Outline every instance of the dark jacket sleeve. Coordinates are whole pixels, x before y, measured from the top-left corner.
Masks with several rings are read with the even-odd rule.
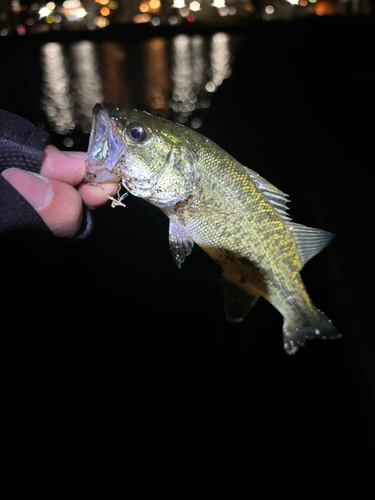
[[[5,169],[13,167],[39,173],[44,154],[44,148],[48,138],[48,134],[24,119],[6,111],[0,109],[0,173]],[[38,229],[44,231],[49,231],[43,220],[28,202],[0,175],[0,234],[21,229]],[[91,230],[92,224],[92,216],[88,209],[84,207],[84,214],[82,226],[77,236],[81,238],[87,236]]]

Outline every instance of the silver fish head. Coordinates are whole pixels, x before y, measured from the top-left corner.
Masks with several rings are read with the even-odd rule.
[[[141,197],[158,206],[162,207],[174,204],[183,199],[194,181],[196,169],[196,162],[188,137],[189,132],[185,127],[141,111],[133,110],[106,110],[100,105],[95,105],[93,112],[93,122],[88,153],[86,157],[87,164],[85,181],[97,183],[110,181],[121,182],[130,193],[136,196]]]

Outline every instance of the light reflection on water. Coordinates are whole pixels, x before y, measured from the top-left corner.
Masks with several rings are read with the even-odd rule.
[[[60,43],[47,43],[41,47],[41,55],[43,78],[43,94],[41,106],[54,131],[60,134],[65,134],[79,125],[83,132],[87,133],[90,131],[93,102],[102,102],[104,98],[100,76],[98,70],[96,52],[92,42],[82,41],[71,45],[67,53]]]
[[[104,99],[104,94],[102,86],[102,79],[99,73],[98,68],[96,51],[92,42],[86,41],[81,41],[71,45],[70,50],[70,59],[72,64],[71,71],[72,79],[71,88],[74,101],[75,115],[75,122],[79,124],[84,133],[90,133],[93,102],[102,102]]]
[[[168,111],[170,107],[168,101],[171,85],[169,76],[168,51],[166,39],[159,37],[148,39],[142,43],[142,63],[144,70],[144,101],[149,112],[167,118],[170,116]]]
[[[97,101],[108,107],[138,107],[154,114],[199,128],[204,117],[204,110],[210,106],[210,94],[218,89],[224,80],[230,77],[233,50],[231,37],[225,33],[217,33],[210,37],[180,34],[171,39],[155,37],[129,44],[112,41],[94,43],[90,41],[81,41],[65,47],[58,43],[46,43],[41,48],[41,56],[43,76],[43,94],[41,105],[51,128],[55,133],[65,135],[78,130],[89,133],[92,108]]]
[[[41,106],[53,130],[60,134],[64,134],[75,127],[73,112],[73,101],[70,92],[70,83],[69,74],[66,65],[66,60],[62,45],[57,43],[47,43],[41,47],[41,60],[43,77]]]
[[[208,62],[207,52],[205,51],[204,40],[202,36],[197,35],[190,37],[187,35],[182,34],[175,37],[172,41],[172,65],[171,76],[172,84],[171,107],[175,112],[177,121],[181,123],[186,123],[194,111],[202,108],[202,99],[205,99],[204,85],[209,77],[207,70]],[[209,102],[206,97],[206,108]]]
[[[129,85],[130,75],[126,70],[126,66],[128,55],[124,47],[120,43],[108,40],[100,43],[97,47],[97,55],[100,62],[99,67],[99,75],[101,76],[105,98],[105,103],[110,107],[128,108],[132,106],[131,90]]]
[[[230,40],[228,35],[224,33],[217,33],[212,37],[211,44],[211,49],[210,53],[211,59],[211,81],[215,87],[214,86],[215,91],[222,83],[224,79],[229,78],[231,73],[230,62],[231,55],[230,48],[229,44]]]

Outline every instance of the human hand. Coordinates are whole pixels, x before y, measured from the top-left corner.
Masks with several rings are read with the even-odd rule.
[[[83,210],[83,203],[91,209],[95,209],[105,204],[108,200],[104,190],[112,197],[118,192],[118,186],[113,183],[100,184],[102,187],[82,183],[85,172],[85,162],[84,157],[86,153],[74,152],[62,152],[51,145],[46,145],[45,152],[39,175],[28,171],[15,168],[4,170],[1,175],[28,201],[39,214],[53,234],[60,237],[72,237],[77,233],[81,226]]]

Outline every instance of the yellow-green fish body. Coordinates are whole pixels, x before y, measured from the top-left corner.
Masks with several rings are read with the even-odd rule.
[[[224,280],[225,312],[230,321],[241,321],[260,295],[268,300],[284,317],[284,348],[290,354],[295,353],[308,337],[335,338],[340,336],[333,324],[313,305],[302,282],[299,272],[306,261],[321,250],[334,236],[330,233],[293,223],[285,211],[286,195],[250,169],[246,168],[214,143],[193,130],[140,111],[122,110],[108,111],[97,105],[94,109],[93,125],[87,159],[88,165],[86,177],[87,182],[104,182],[110,180],[121,182],[130,193],[143,198],[157,206],[168,216],[170,221],[169,238],[172,254],[179,268],[196,243],[222,267]]]

